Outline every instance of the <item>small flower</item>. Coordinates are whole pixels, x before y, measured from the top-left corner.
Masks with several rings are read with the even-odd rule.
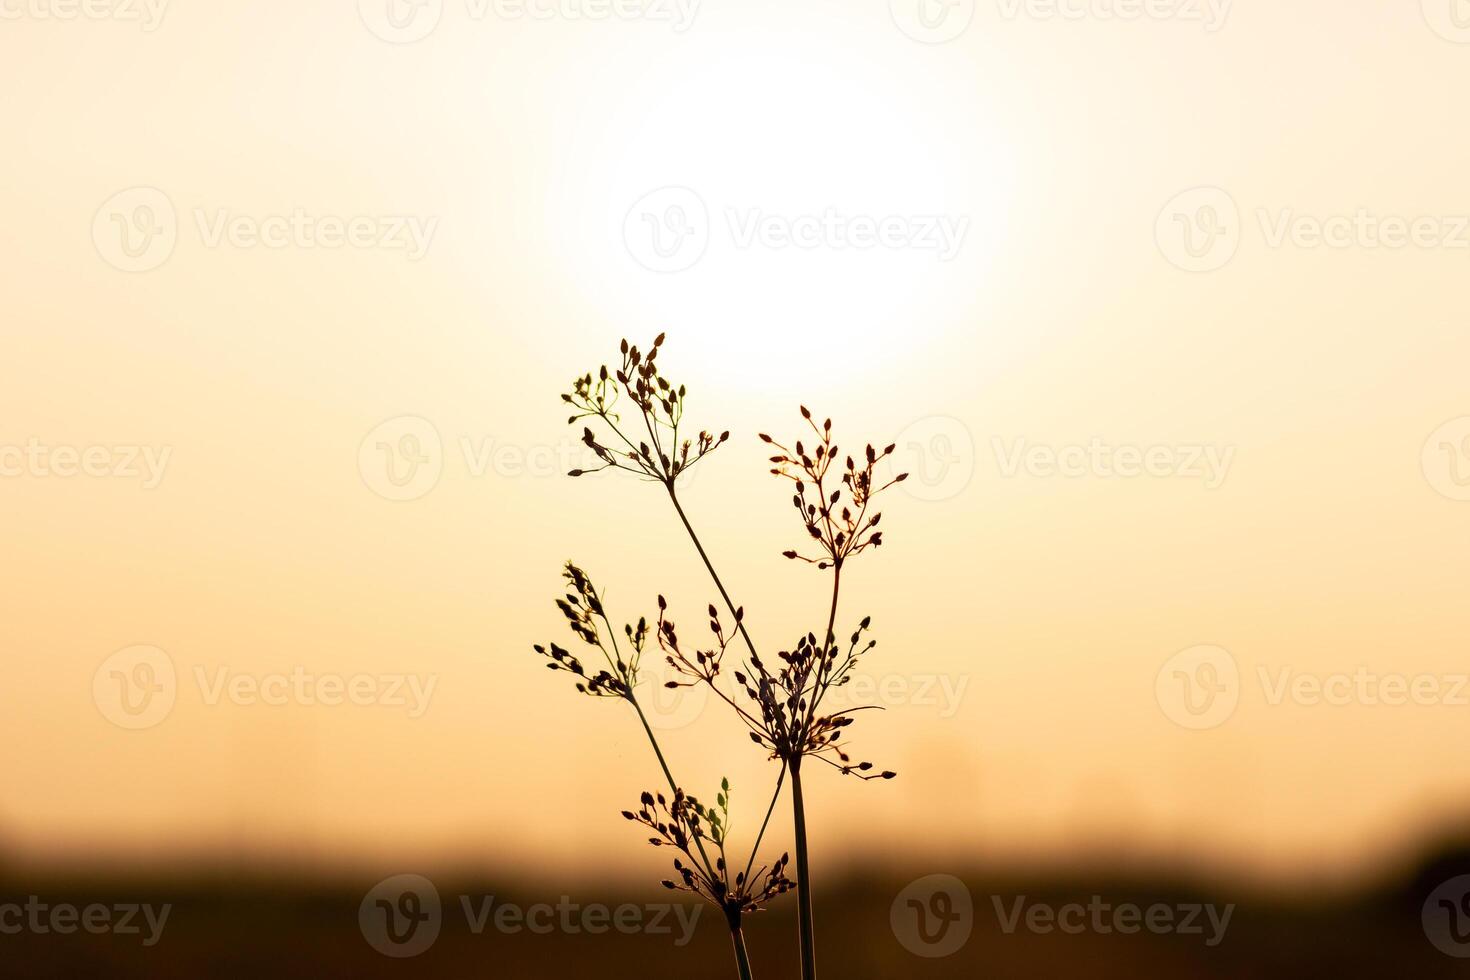
[[[639,811],[622,811],[624,818],[650,829],[656,835],[648,839],[654,847],[672,846],[684,856],[672,860],[677,880],[663,880],[664,888],[694,893],[722,910],[742,913],[758,911],[772,899],[792,889],[796,885],[786,874],[790,855],[784,854],[769,866],[754,867],[754,853],[746,868],[732,876],[725,858],[726,835],[729,824],[729,781],[723,779],[715,807],[707,807],[696,798],[676,789],[672,801],[661,794],[643,792]],[[717,851],[718,857],[711,863],[705,842]]]
[[[671,488],[681,474],[730,438],[728,430],[717,437],[704,430],[692,438],[680,436],[686,395],[685,385],[676,385],[661,373],[656,362],[665,336],[660,333],[646,355],[623,339],[620,346],[621,366],[611,371],[606,365],[573,381],[572,391],[560,397],[575,410],[567,422],[572,425],[584,419],[595,419],[613,438],[595,433],[591,426],[583,426],[582,440],[603,465],[588,469],[574,469],[568,474],[575,477],[611,468],[623,469]],[[640,411],[642,431],[634,424],[631,437],[623,432],[621,416],[613,409],[625,397]]]
[[[555,643],[533,646],[534,651],[548,659],[548,668],[555,670],[565,670],[578,675],[577,690],[589,696],[631,698],[638,681],[638,669],[649,631],[646,619],[640,618],[636,627],[629,623],[623,629],[630,644],[627,660],[616,642],[600,596],[587,573],[570,561],[565,564],[563,574],[570,587],[565,596],[555,601],[574,634],[586,644],[599,650],[608,666],[591,675],[580,659]],[[605,642],[598,623],[608,630],[610,645]]]

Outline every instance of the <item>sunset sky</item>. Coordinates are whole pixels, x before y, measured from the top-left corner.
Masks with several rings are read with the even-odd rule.
[[[946,40],[899,1],[637,3],[630,19],[446,0],[437,22],[386,21],[370,0],[327,4],[166,3],[157,22],[39,17],[34,4],[0,4],[4,197],[0,499],[6,518],[0,853],[33,859],[275,856],[399,868],[417,860],[645,872],[663,865],[617,815],[660,775],[627,708],[580,698],[530,652],[532,643],[570,640],[553,604],[569,557],[596,575],[615,617],[652,616],[660,592],[692,636],[716,594],[660,490],[617,473],[572,481],[563,470],[587,462],[558,397],[578,375],[667,330],[664,369],[688,386],[690,422],[733,437],[696,471],[681,497],[760,643],[773,651],[824,623],[827,578],[779,557],[803,532],[755,434],[798,435],[801,403],[833,419],[839,444],[892,443],[913,478],[884,501],[885,544],[846,572],[839,634],[870,613],[879,645],[865,669],[879,704],[850,731],[857,751],[901,776],[888,784],[810,775],[815,862],[1137,857],[1281,878],[1346,876],[1409,852],[1423,835],[1470,810],[1470,693],[1465,594],[1470,538],[1470,212],[1461,96],[1470,72],[1470,37],[1437,4],[1185,3],[1176,18],[1047,17],[1044,4],[959,3]],[[719,703],[660,707],[672,768],[697,792],[732,779],[738,839],[757,826],[776,772]],[[119,708],[123,681],[159,685],[156,719]],[[1219,683],[1229,712],[1186,701],[1185,682]]]

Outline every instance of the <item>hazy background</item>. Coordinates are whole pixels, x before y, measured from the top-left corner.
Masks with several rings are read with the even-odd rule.
[[[927,8],[929,29],[904,2],[725,1],[649,8],[631,20],[541,3],[542,19],[455,0],[386,22],[384,3],[169,2],[156,22],[129,4],[64,21],[42,0],[6,0],[0,25],[5,235],[0,236],[0,465],[6,545],[0,851],[16,871],[251,864],[351,868],[367,881],[404,870],[655,881],[667,863],[616,815],[659,775],[640,732],[622,707],[580,699],[529,650],[565,635],[553,603],[567,557],[594,572],[619,618],[650,614],[661,591],[692,636],[713,590],[658,490],[614,475],[574,482],[560,474],[584,460],[557,397],[575,376],[666,329],[665,369],[690,387],[690,421],[734,436],[690,481],[684,500],[759,641],[773,650],[822,623],[825,577],[779,557],[801,534],[754,433],[796,434],[799,402],[834,417],[839,443],[894,441],[915,478],[885,501],[885,547],[852,566],[840,629],[871,613],[879,645],[865,671],[887,693],[852,732],[855,747],[901,779],[872,785],[818,771],[809,779],[816,874],[883,866],[903,881],[992,862],[1056,869],[1103,859],[1271,888],[1357,887],[1416,855],[1470,808],[1464,556],[1470,543],[1467,131],[1460,122],[1470,51],[1449,0],[1384,5],[1240,0],[1219,23],[1203,4],[1125,22],[1092,3],[1070,18],[998,2]],[[737,837],[757,823],[774,772],[717,704],[663,703],[670,763],[692,789],[734,783]],[[1069,476],[1008,464],[1019,439],[1028,447],[1158,447],[1171,475],[1124,477],[1098,463]],[[1362,212],[1379,221],[1430,219],[1418,243],[1380,248],[1358,220],[1342,248],[1272,237],[1284,211],[1308,224]],[[1359,674],[1434,685],[1426,703],[1387,703],[1356,686],[1336,704],[1275,692],[1279,679]],[[221,677],[259,683],[294,674],[370,684],[374,704],[214,695]],[[848,221],[895,219],[899,245],[858,246],[829,228],[802,247],[769,236],[830,212]],[[367,220],[360,244],[331,247],[294,230],[273,247],[250,243],[249,227],[298,212],[302,222]],[[104,475],[61,476],[30,451],[105,449]],[[145,717],[126,712],[124,680],[160,685]],[[386,693],[409,674],[431,689],[417,711]],[[423,249],[392,248],[401,216],[427,234]],[[952,250],[927,247],[929,226],[964,228]],[[153,481],[128,469],[132,453],[167,461]],[[1214,680],[1220,701],[1194,702],[1185,682]],[[1210,479],[1189,462],[1209,451],[1230,464]],[[419,481],[395,486],[417,446]],[[753,215],[775,231],[746,239]]]

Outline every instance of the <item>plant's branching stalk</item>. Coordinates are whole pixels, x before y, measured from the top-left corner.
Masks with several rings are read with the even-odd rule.
[[[824,716],[820,710],[830,689],[847,684],[859,659],[876,645],[862,640],[871,620],[863,617],[840,660],[836,629],[844,565],[854,556],[882,545],[881,513],[868,513],[875,496],[907,478],[907,473],[880,481],[877,468],[896,450],[894,445],[840,457],[829,418],[819,424],[804,405],[799,411],[815,439],[809,449],[802,439],[789,447],[762,433],[761,440],[774,448],[772,473],[794,482],[793,504],[817,553],[814,557],[789,549],[783,555],[834,572],[827,621],[821,636],[808,632],[770,665],[763,661],[747,628],[743,608],[734,602],[679,500],[676,483],[684,471],[730,438],[701,431],[696,439],[679,440],[686,390],[663,376],[656,363],[664,339],[661,333],[646,355],[623,340],[621,367],[579,377],[562,400],[575,408],[570,423],[593,417],[610,430],[623,448],[607,447],[589,426],[581,437],[602,465],[588,470],[572,470],[572,477],[607,468],[623,469],[662,485],[734,623],[734,633],[727,633],[713,604],[709,608],[710,628],[717,641],[713,649],[686,652],[661,596],[655,635],[678,679],[666,683],[672,689],[701,683],[716,693],[747,727],[751,738],[783,766],[745,871],[736,876],[733,889],[748,897],[758,879],[765,899],[792,886],[784,875],[786,858],[752,875],[756,857],[788,771],[791,777],[803,980],[815,980],[815,960],[802,760],[811,756],[861,779],[893,779],[893,771],[873,772],[872,762],[855,763],[838,743],[859,707]],[[745,962],[739,923],[740,904],[730,897],[724,835],[728,832],[728,785],[724,783],[714,811],[683,795],[664,764],[674,801],[644,793],[644,810],[624,815],[656,828],[662,839],[688,853],[691,840],[703,856],[702,838],[709,836],[720,849],[713,866],[705,855],[702,869],[675,864],[687,889],[704,890],[728,911],[738,960]],[[743,708],[718,684],[725,654],[736,632],[742,638],[749,659],[731,675],[754,707]],[[614,646],[610,667],[578,688],[595,695],[622,695],[623,663]],[[624,398],[637,407],[648,442],[636,441],[625,432],[615,407]],[[572,657],[552,644],[552,666],[586,675]],[[641,654],[645,624],[640,620],[635,653]],[[643,724],[664,763],[645,718]]]

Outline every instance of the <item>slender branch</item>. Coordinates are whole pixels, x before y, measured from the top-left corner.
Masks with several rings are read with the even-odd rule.
[[[730,926],[739,977],[743,980],[752,980],[751,968],[742,930],[739,924],[739,912],[732,916]]]
[[[791,769],[795,845],[797,865],[797,887],[799,922],[799,936],[802,980],[816,980],[814,931],[804,799],[800,775],[800,756],[793,761]]]
[[[815,961],[814,936],[805,812],[800,781],[800,748],[802,742],[798,741],[790,748],[798,753],[790,760],[794,816],[795,846],[798,866],[797,885],[799,913],[799,933],[802,980],[815,980]],[[732,616],[752,656],[759,659],[754,645],[744,625],[742,617],[736,616],[736,608],[678,500],[672,482],[667,487],[673,505]],[[836,595],[835,590],[828,631],[830,635],[836,612]]]
[[[750,881],[750,873],[758,851],[781,791],[787,769],[787,764],[783,761],[782,766],[771,801],[759,832],[755,840],[744,875],[746,881]]]
[[[839,597],[841,578],[841,558],[834,561],[833,588],[828,621],[816,677],[809,702],[806,716],[803,720],[799,744],[805,745],[805,738],[817,715],[817,708],[824,692],[821,686],[826,672],[826,660],[828,647],[833,647],[835,654],[835,638],[834,629]]]
[[[716,571],[677,498],[673,485],[669,484],[667,488],[673,505],[732,616],[736,620],[736,625],[752,656],[759,658],[755,646],[748,633],[741,617],[737,613],[737,609]]]
[[[666,777],[672,792],[677,796],[680,791],[678,785],[671,772],[649,723],[636,699],[630,696],[628,700],[634,707]],[[701,837],[690,822],[690,835],[694,840],[711,880],[715,877],[714,866],[710,861],[703,845]]]

